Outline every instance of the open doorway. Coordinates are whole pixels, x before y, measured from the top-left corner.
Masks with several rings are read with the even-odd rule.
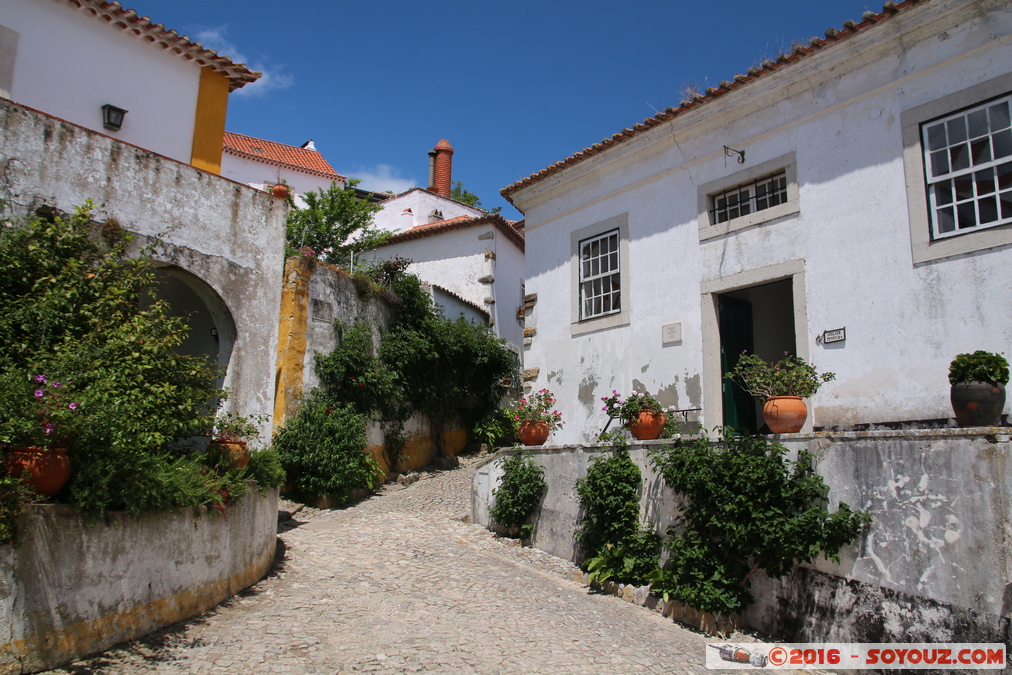
[[[733,368],[744,350],[768,361],[780,360],[786,354],[797,355],[797,343],[794,304],[794,277],[722,293],[717,296],[717,305],[720,343],[721,393],[723,412],[723,425],[732,427],[737,431],[760,432],[762,425],[762,406],[736,383],[723,376]]]

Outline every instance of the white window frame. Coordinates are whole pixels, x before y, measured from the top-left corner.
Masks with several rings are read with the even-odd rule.
[[[631,319],[629,306],[630,300],[629,288],[630,284],[628,218],[628,214],[621,214],[571,233],[571,257],[570,261],[572,297],[571,308],[571,335],[574,336],[590,332],[629,324]],[[617,234],[618,252],[619,296],[619,306],[618,310],[584,318],[582,312],[582,287],[584,279],[581,271],[582,245],[613,233]]]
[[[932,237],[933,221],[930,215],[930,203],[922,130],[926,123],[942,120],[1012,94],[1012,74],[1007,74],[945,96],[929,103],[911,108],[900,113],[904,148],[903,154],[912,258],[914,265],[1012,244],[1012,222],[963,229],[955,235]]]
[[[619,243],[620,237],[618,228],[583,240],[579,244],[580,250],[579,270],[580,280],[580,301],[581,321],[599,318],[621,311],[622,272],[619,251]],[[615,285],[616,279],[618,283],[616,290]]]
[[[1009,109],[1012,104],[1012,95],[1006,95],[920,125],[932,239],[959,236],[986,228],[1012,223],[1012,206],[1001,208],[1001,196],[1012,201],[1012,126],[1009,119]],[[1004,190],[999,180],[999,172],[1004,168]],[[1005,111],[1004,119],[994,113],[1002,107]],[[1003,155],[995,159],[995,151],[1005,151]],[[966,166],[954,166],[961,160]],[[940,220],[943,216],[949,218],[948,222]],[[943,229],[947,224],[951,229]]]
[[[800,210],[796,155],[792,152],[727,176],[705,183],[697,189],[699,237],[700,241],[722,236],[728,233],[764,223],[798,214]],[[786,199],[780,203],[760,210],[751,209],[751,212],[722,222],[713,222],[714,200],[725,193],[739,188],[748,187],[783,171],[786,184]],[[750,201],[755,202],[755,195],[751,194]]]

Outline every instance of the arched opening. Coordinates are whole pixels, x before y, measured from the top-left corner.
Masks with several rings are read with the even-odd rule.
[[[183,317],[190,329],[186,339],[176,350],[182,354],[204,357],[217,366],[219,373],[217,385],[222,388],[236,338],[236,327],[230,311],[224,301],[213,288],[197,276],[180,268],[172,266],[163,266],[156,269],[157,287],[157,296],[169,303],[171,316]]]

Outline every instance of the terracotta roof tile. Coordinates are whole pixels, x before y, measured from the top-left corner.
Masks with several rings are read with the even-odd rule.
[[[882,13],[864,12],[861,22],[845,21],[842,31],[831,28],[825,31],[825,39],[812,38],[807,46],[795,45],[789,53],[779,54],[775,60],[764,60],[760,67],[749,67],[746,74],[736,74],[732,81],[724,80],[716,87],[708,87],[703,94],[695,93],[677,107],[670,107],[634,126],[592,145],[500,190],[501,195],[513,204],[512,194],[520,189],[534,184],[569,166],[579,163],[647,130],[739,88],[758,78],[774,72],[834,43],[881,23],[900,12],[906,11],[929,0],[905,0],[899,3],[889,0],[884,3]]]
[[[179,35],[176,31],[168,29],[163,25],[153,23],[148,17],[138,15],[135,10],[125,8],[118,2],[110,2],[103,0],[64,0],[67,4],[84,11],[122,30],[135,35],[147,42],[178,55],[182,58],[213,69],[226,75],[230,82],[230,92],[260,78],[262,74],[248,69],[245,64],[235,63],[229,58],[204,47],[201,43],[192,41],[189,37]]]
[[[225,152],[237,156],[308,173],[335,181],[346,181],[345,177],[339,175],[320,153],[316,151],[226,131],[223,144]]]
[[[427,284],[435,288],[437,288],[444,293],[475,309],[484,315],[487,320],[491,315],[487,308],[481,306],[471,301],[466,299],[460,295],[443,287],[436,284]]]
[[[393,244],[438,234],[445,232],[481,225],[492,225],[521,250],[525,250],[525,238],[506,220],[497,214],[488,214],[475,217],[467,216],[462,216],[442,221],[420,225],[394,235],[389,238],[385,245]]]

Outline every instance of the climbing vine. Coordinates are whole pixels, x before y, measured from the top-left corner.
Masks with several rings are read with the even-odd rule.
[[[854,540],[871,517],[865,512],[855,512],[844,502],[833,513],[828,512],[826,500],[828,489],[822,477],[812,470],[812,454],[802,449],[796,461],[785,461],[786,448],[759,436],[740,436],[727,429],[718,443],[700,437],[654,451],[653,463],[671,489],[685,498],[685,507],[678,522],[669,532],[672,538],[666,545],[671,555],[666,567],[651,574],[652,589],[708,612],[737,612],[753,600],[749,591],[751,577],[761,569],[771,578],[783,577],[800,562],[811,562],[820,554],[838,562],[840,548]]]
[[[612,579],[627,583],[645,583],[646,576],[657,567],[659,539],[652,530],[641,525],[639,515],[639,491],[642,481],[641,472],[629,455],[624,437],[616,433],[604,437],[614,443],[612,452],[608,455],[592,458],[586,477],[577,480],[576,487],[583,515],[577,535],[585,556],[585,567],[591,574],[592,581],[605,581]]]

